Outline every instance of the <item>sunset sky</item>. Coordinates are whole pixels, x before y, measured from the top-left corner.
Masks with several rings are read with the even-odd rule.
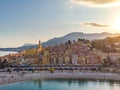
[[[120,33],[120,24],[119,26],[120,20],[120,0],[0,0],[0,47],[15,47],[20,46],[25,43],[37,43],[39,39],[42,41],[46,41],[54,37],[59,37],[71,32],[75,32],[94,33],[107,32],[116,33]]]

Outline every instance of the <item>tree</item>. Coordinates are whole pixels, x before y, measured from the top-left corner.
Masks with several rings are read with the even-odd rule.
[[[68,40],[68,44],[71,44],[71,42],[72,41]]]
[[[1,63],[1,68],[3,68],[8,67],[8,63],[6,59],[4,59]]]

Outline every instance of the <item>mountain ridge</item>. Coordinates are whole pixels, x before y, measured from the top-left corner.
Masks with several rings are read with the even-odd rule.
[[[91,41],[91,40],[100,39],[104,39],[108,37],[120,36],[120,34],[118,33],[114,33],[114,34],[106,32],[98,33],[90,33],[76,32],[73,32],[69,33],[63,36],[59,37],[55,37],[51,39],[50,39],[47,41],[42,43],[43,46],[45,47],[52,46],[67,42],[69,40],[73,41],[74,40],[78,40],[78,38],[85,39],[87,39]],[[37,46],[37,44],[25,43],[25,44],[19,47],[15,48],[0,48],[0,51],[20,51],[32,48],[36,48]]]

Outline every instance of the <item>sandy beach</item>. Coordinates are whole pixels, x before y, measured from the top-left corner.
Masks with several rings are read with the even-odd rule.
[[[120,81],[120,74],[110,73],[93,72],[73,72],[75,73],[61,72],[52,73],[44,71],[42,72],[28,73],[24,74],[20,73],[19,74],[15,73],[11,74],[5,73],[1,73],[0,76],[0,85],[11,83],[23,81],[25,81],[37,79],[69,79],[67,78],[74,79],[88,79],[103,80],[113,80]]]

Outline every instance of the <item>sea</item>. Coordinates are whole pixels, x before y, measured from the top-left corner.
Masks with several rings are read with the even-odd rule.
[[[4,55],[14,54],[18,52],[8,51],[0,51],[0,56],[6,56]]]
[[[101,80],[103,81],[97,80],[79,80],[65,79],[67,80],[63,79],[57,79],[53,80],[34,80],[22,82],[13,83],[4,85],[0,85],[0,90],[120,90],[120,82],[112,81],[105,81]]]

